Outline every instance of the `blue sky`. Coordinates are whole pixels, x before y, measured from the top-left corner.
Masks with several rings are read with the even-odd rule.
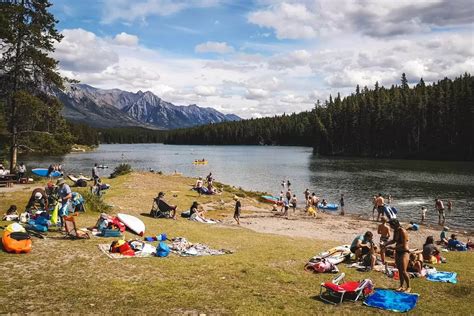
[[[371,86],[377,81],[384,85],[398,83],[401,73],[405,72],[412,83],[423,77],[428,82],[448,76],[452,77],[474,69],[473,26],[474,6],[466,0],[452,2],[443,0],[417,1],[294,0],[282,1],[265,0],[245,1],[217,0],[127,0],[77,1],[53,0],[52,12],[59,21],[58,27],[65,37],[57,46],[55,56],[60,62],[60,69],[63,74],[100,88],[118,88],[131,91],[149,90],[166,100],[179,104],[195,104],[213,107],[226,113],[235,113],[244,117],[256,117],[307,110],[314,106],[316,99],[324,100],[331,94],[349,94],[357,84]]]

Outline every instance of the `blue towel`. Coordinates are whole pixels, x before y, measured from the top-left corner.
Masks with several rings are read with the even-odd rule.
[[[438,282],[444,282],[456,284],[457,282],[457,273],[453,272],[443,272],[439,271],[434,273],[428,274],[426,278],[431,281]]]
[[[416,306],[418,300],[419,294],[412,294],[408,293],[398,292],[392,290],[382,289],[375,289],[375,292],[367,298],[364,302],[364,304],[371,307],[398,312],[407,312],[411,310]]]

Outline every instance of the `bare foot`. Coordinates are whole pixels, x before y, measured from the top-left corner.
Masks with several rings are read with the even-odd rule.
[[[398,292],[402,292],[405,290],[403,289],[405,288],[401,287],[395,290]]]
[[[407,288],[402,292],[409,293],[411,292],[411,288]]]

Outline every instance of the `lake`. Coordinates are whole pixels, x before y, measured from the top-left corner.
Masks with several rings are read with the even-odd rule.
[[[51,163],[61,163],[66,173],[82,173],[89,176],[94,162],[109,166],[109,169],[100,169],[101,175],[106,176],[121,162],[130,163],[135,170],[147,170],[152,169],[169,173],[176,171],[192,177],[205,176],[211,171],[217,181],[251,190],[265,191],[275,195],[279,195],[282,180],[290,180],[292,189],[297,195],[299,201],[303,201],[303,191],[307,188],[318,196],[337,203],[342,192],[345,196],[346,212],[360,214],[371,217],[372,211],[372,196],[380,192],[385,196],[391,194],[393,198],[392,205],[398,209],[400,219],[404,221],[420,221],[421,206],[427,206],[428,210],[427,215],[428,223],[437,223],[437,213],[434,209],[434,199],[439,196],[446,203],[449,198],[453,203],[453,211],[447,213],[446,225],[472,229],[474,222],[474,162],[451,162],[404,160],[380,160],[361,158],[322,158],[314,156],[311,148],[278,146],[199,146],[152,144],[109,144],[100,146],[96,151],[88,153],[72,153],[62,157],[35,157],[25,160],[29,169],[37,167],[47,167]],[[206,165],[192,165],[193,160],[204,158],[210,162]]]

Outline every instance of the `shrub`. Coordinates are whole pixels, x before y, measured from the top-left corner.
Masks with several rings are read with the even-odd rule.
[[[110,211],[112,207],[103,201],[102,197],[92,193],[89,191],[83,193],[83,198],[85,199],[86,209],[87,212],[97,212],[102,213],[102,212],[106,213]]]
[[[116,167],[110,176],[110,178],[114,178],[118,176],[129,174],[132,170],[131,165],[125,163],[121,163]]]

